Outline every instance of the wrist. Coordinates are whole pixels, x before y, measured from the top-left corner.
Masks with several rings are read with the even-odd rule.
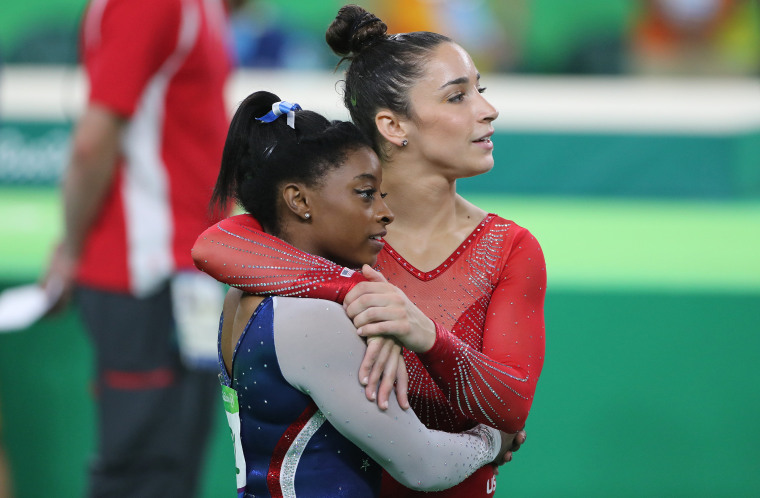
[[[60,257],[64,258],[65,260],[73,265],[77,262],[79,258],[81,253],[82,245],[70,239],[66,238],[60,244],[58,248],[58,252]]]
[[[428,318],[425,329],[424,339],[421,344],[420,350],[415,352],[422,353],[426,353],[430,351],[436,343],[437,337],[437,328],[434,322]]]

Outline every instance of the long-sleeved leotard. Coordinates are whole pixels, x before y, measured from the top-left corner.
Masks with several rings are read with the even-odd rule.
[[[537,241],[525,228],[490,213],[465,241],[439,267],[427,272],[421,272],[408,263],[388,243],[379,255],[377,267],[389,281],[398,287],[436,324],[437,336],[433,349],[424,354],[404,353],[410,376],[409,390],[410,404],[427,427],[454,432],[473,425],[475,421],[491,425],[507,432],[514,432],[524,426],[543,363],[544,345],[543,305],[546,277],[543,254]],[[247,291],[256,283],[255,293],[282,294],[340,300],[361,277],[358,273],[347,276],[347,270],[322,259],[308,255],[260,231],[256,222],[248,214],[225,219],[200,235],[193,250],[197,266],[219,280]],[[309,259],[314,258],[319,264],[321,279],[315,282],[310,273]]]
[[[422,355],[404,354],[410,373],[410,395],[412,406],[429,428],[456,431],[476,420],[510,433],[523,428],[543,362],[544,346],[543,303],[546,279],[543,255],[535,238],[524,228],[492,214],[487,216],[453,254],[437,268],[427,272],[417,270],[387,244],[379,257],[377,267],[389,281],[400,288],[436,324],[437,336],[433,349]],[[362,276],[319,257],[307,254],[274,237],[261,232],[257,223],[249,215],[239,215],[225,220],[211,227],[200,236],[193,250],[193,256],[199,268],[221,281],[250,292],[305,297],[316,297],[339,301]]]
[[[451,487],[494,459],[499,451],[500,439],[497,431],[482,424],[458,435],[427,429],[413,412],[402,410],[393,397],[386,412],[367,401],[355,375],[366,347],[340,305],[326,300],[271,297],[264,300],[249,319],[233,353],[230,377],[220,356],[221,380],[226,387],[225,394],[236,408],[231,425],[243,461],[239,461],[238,496],[306,497],[375,496],[379,493],[381,479],[379,463],[406,486],[422,490],[433,490]]]

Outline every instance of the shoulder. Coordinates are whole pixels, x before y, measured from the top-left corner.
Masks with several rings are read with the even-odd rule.
[[[486,226],[486,230],[490,232],[504,232],[508,233],[510,239],[515,242],[532,241],[538,244],[537,240],[530,230],[520,225],[512,220],[506,219],[496,214],[490,213],[488,216]]]
[[[275,296],[273,300],[274,304],[275,313],[282,314],[293,312],[297,312],[302,317],[321,317],[335,319],[351,323],[346,314],[341,304],[331,301],[321,299]]]
[[[307,298],[284,297],[276,296],[273,300],[275,335],[279,343],[291,345],[293,348],[312,352],[315,345],[327,342],[348,347],[355,343],[363,344],[362,340],[356,333],[356,329],[346,314],[341,304],[326,300]]]
[[[496,256],[500,262],[501,272],[508,274],[515,270],[515,263],[520,267],[536,265],[540,267],[544,266],[544,257],[542,248],[536,237],[526,228],[513,221],[494,214],[489,214],[490,218],[487,222],[482,242],[486,247],[490,247],[492,251],[497,252]]]
[[[274,319],[274,339],[279,364],[284,377],[291,385],[303,392],[313,389],[316,381],[315,372],[320,372],[320,380],[328,379],[342,371],[338,368],[324,369],[326,365],[338,366],[349,371],[358,370],[359,363],[366,348],[362,339],[356,334],[356,330],[340,304],[327,300],[304,298],[273,297]]]

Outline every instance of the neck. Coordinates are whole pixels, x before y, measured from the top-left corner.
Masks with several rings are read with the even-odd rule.
[[[398,168],[394,165],[384,170],[383,189],[388,195],[386,202],[395,215],[395,221],[387,228],[392,239],[394,233],[408,232],[416,234],[421,237],[426,237],[430,233],[445,229],[455,221],[461,199],[456,193],[456,185],[454,180],[450,181],[439,175],[418,175],[403,167]]]

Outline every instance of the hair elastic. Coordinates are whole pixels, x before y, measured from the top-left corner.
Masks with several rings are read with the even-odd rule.
[[[263,116],[255,119],[265,123],[270,123],[276,120],[280,115],[287,114],[287,125],[295,130],[295,110],[302,110],[301,106],[296,103],[292,104],[285,101],[281,101],[273,104],[270,112]]]
[[[351,35],[355,34],[358,30],[367,25],[381,20],[369,12],[365,12],[363,15],[354,20],[351,27]]]

